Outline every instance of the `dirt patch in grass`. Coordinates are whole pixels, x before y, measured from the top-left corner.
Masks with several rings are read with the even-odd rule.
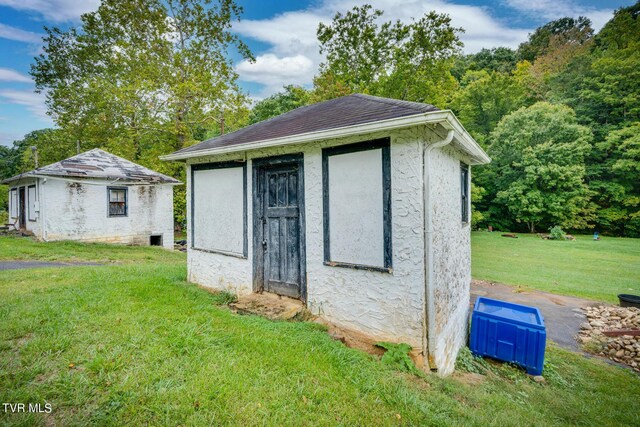
[[[472,372],[456,371],[452,376],[452,378],[466,385],[471,386],[476,386],[484,383],[487,379],[486,375],[484,375],[477,373]]]

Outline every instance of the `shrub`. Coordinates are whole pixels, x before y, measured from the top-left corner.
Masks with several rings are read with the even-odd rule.
[[[566,234],[562,229],[560,226],[555,226],[549,229],[550,234],[550,238],[556,240],[565,240],[566,238]]]

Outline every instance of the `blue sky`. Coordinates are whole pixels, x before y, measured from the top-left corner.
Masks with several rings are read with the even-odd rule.
[[[408,21],[431,10],[450,14],[454,25],[467,29],[462,38],[467,53],[475,52],[484,47],[510,46],[515,48],[535,28],[551,20],[566,16],[588,16],[597,30],[609,19],[616,8],[633,4],[633,0],[444,0],[335,0],[293,1],[236,0],[245,8],[242,21],[234,25],[234,29],[251,48],[257,59],[253,64],[234,57],[242,88],[254,99],[259,99],[278,91],[285,84],[299,84],[309,86],[322,58],[319,54],[315,34],[318,22],[329,22],[336,12],[349,10],[355,5],[367,3],[385,11],[385,19]],[[33,82],[28,74],[30,65],[41,48],[41,37],[43,25],[66,28],[78,24],[80,14],[96,9],[100,0],[0,0],[0,144],[8,145],[32,130],[54,126],[53,121],[47,115],[43,96],[33,93]]]

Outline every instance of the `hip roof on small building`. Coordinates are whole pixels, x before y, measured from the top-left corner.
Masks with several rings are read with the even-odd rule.
[[[178,150],[173,154],[182,153],[189,153],[222,146],[228,146],[313,132],[409,116],[438,110],[434,105],[392,99],[360,94],[351,95],[301,107],[295,109],[280,115],[245,127],[234,132],[206,140],[195,145]]]
[[[301,107],[272,118],[253,124],[233,132],[203,141],[194,145],[160,157],[164,160],[184,160],[189,158],[261,148],[296,143],[304,143],[350,135],[354,135],[426,124],[441,124],[448,130],[454,130],[454,141],[472,157],[472,164],[488,163],[490,159],[449,110],[441,110],[430,104],[406,101],[361,94],[353,94]]]
[[[106,180],[112,182],[143,185],[156,184],[181,184],[178,180],[97,148],[96,148],[58,162],[20,174],[2,181],[2,183],[9,183],[22,178],[33,177],[54,177],[101,180]]]

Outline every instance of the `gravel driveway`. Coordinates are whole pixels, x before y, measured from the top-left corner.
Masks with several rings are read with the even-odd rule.
[[[581,351],[575,339],[580,329],[580,325],[587,319],[580,308],[591,306],[607,305],[606,303],[537,291],[517,291],[515,287],[483,281],[473,280],[471,288],[471,303],[474,304],[477,297],[481,296],[536,307],[540,310],[544,318],[548,338],[556,343],[561,347],[574,351]]]

